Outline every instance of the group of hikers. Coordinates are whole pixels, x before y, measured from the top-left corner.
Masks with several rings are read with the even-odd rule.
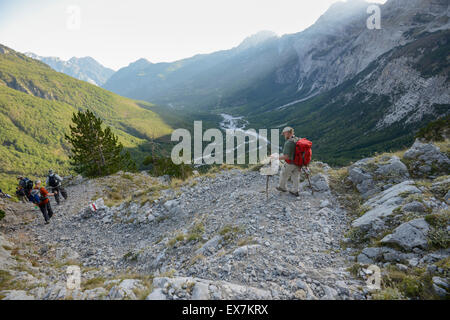
[[[43,186],[40,180],[34,181],[20,175],[16,178],[19,180],[19,184],[16,189],[16,194],[19,199],[24,202],[30,201],[39,207],[44,217],[46,225],[48,224],[50,219],[53,215],[53,211],[51,206],[49,197],[54,196],[57,204],[59,205],[61,200],[60,195],[65,199],[67,199],[67,192],[62,186],[63,179],[57,174],[50,169],[46,181],[46,186],[50,187],[50,192]]]

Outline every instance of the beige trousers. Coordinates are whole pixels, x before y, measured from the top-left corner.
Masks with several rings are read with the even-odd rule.
[[[289,178],[291,178],[291,179],[293,183],[293,188],[292,192],[299,192],[299,188],[300,172],[299,167],[293,164],[291,164],[285,163],[280,175],[279,186],[281,188],[287,190],[286,185]]]

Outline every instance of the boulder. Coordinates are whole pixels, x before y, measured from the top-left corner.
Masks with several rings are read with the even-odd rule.
[[[427,222],[422,218],[404,223],[395,229],[393,233],[386,236],[381,240],[381,243],[386,244],[395,244],[409,251],[416,247],[419,247],[425,249],[428,247],[428,240],[427,236],[429,231],[429,226]]]
[[[378,163],[378,167],[375,171],[375,176],[380,177],[387,180],[387,179],[392,178],[398,180],[403,180],[409,178],[409,174],[407,166],[396,156],[394,156],[385,158],[385,161]]]
[[[412,202],[405,204],[402,208],[403,211],[408,212],[415,212],[424,213],[426,210],[424,204],[418,201],[412,201]]]
[[[330,190],[328,178],[326,175],[322,174],[317,174],[311,177],[311,184],[314,191],[321,192],[326,192]]]
[[[383,252],[383,248],[375,247],[366,247],[368,248],[364,248],[357,258],[357,262],[363,264],[372,264],[374,263],[382,256]]]
[[[146,298],[146,300],[166,300],[167,298],[165,294],[163,293],[161,288],[157,288],[151,292]]]
[[[240,257],[255,253],[260,249],[261,245],[246,245],[236,249],[233,251],[233,255],[236,257]]]
[[[348,170],[349,176],[349,180],[353,183],[364,199],[366,199],[385,189],[385,186],[391,184],[397,184],[409,179],[409,173],[405,164],[396,156],[385,156],[380,159],[370,158],[363,159],[350,166]]]
[[[198,282],[194,285],[192,293],[192,300],[208,300],[210,299],[209,286],[207,283]]]
[[[218,247],[223,238],[222,236],[218,235],[216,235],[205,243],[203,246],[196,251],[196,254],[205,254],[212,253],[217,250]]]
[[[450,289],[450,287],[448,281],[445,279],[440,277],[434,276],[433,278],[432,276],[433,288],[434,290],[437,295],[443,298],[448,297]]]
[[[448,200],[444,197],[448,197],[448,193],[450,189],[450,176],[446,176],[448,177],[441,177],[433,182],[430,188],[430,189],[436,196],[444,198],[447,202]]]
[[[182,213],[182,209],[180,205],[179,201],[174,199],[175,200],[169,200],[164,203],[164,208],[172,214],[176,215]]]
[[[406,194],[420,194],[421,192],[415,185],[413,180],[407,180],[392,187],[371,198],[364,203],[363,207],[371,208],[365,214],[352,222],[352,226],[356,228],[360,228],[366,231],[371,229],[378,230],[382,228],[384,224],[383,219],[393,214],[393,211],[403,203],[404,199],[401,195]]]
[[[432,178],[438,175],[447,174],[450,170],[450,159],[446,154],[441,152],[439,147],[431,143],[424,143],[417,139],[411,148],[405,152],[403,158],[407,160],[410,171],[415,177],[425,177]]]

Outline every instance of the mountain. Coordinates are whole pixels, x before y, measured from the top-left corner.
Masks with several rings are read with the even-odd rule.
[[[126,96],[186,110],[218,114],[223,112],[246,117],[250,126],[258,128],[279,127],[288,123],[294,126],[299,134],[314,138],[317,157],[333,164],[343,164],[374,152],[403,147],[412,142],[414,131],[426,122],[448,114],[450,102],[448,80],[449,7],[447,0],[390,0],[380,6],[381,18],[381,29],[369,29],[366,22],[370,15],[367,11],[369,2],[354,0],[334,3],[310,28],[298,33],[281,36],[255,36],[235,48],[169,63],[131,65],[116,72],[105,84],[105,88]]]
[[[67,61],[62,60],[56,57],[45,57],[39,56],[33,53],[28,52],[24,54],[34,59],[42,61],[56,71],[64,73],[80,80],[86,81],[97,86],[101,86],[113,75],[115,71],[102,65],[94,59],[90,57],[85,57],[79,58],[73,57]]]
[[[111,126],[121,141],[137,160],[142,159],[149,151],[145,147],[152,138],[162,139],[172,131],[173,116],[166,114],[163,109],[149,103],[125,98],[106,90],[55,71],[42,62],[35,60],[0,44],[0,175],[3,189],[6,181],[12,182],[12,177],[17,174],[25,174],[33,176],[43,175],[50,167],[68,174],[68,146],[63,135],[68,132],[73,112],[89,109],[104,120],[105,124]]]

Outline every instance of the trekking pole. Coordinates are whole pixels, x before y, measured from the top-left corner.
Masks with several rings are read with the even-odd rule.
[[[312,185],[311,183],[309,174],[306,169],[305,170],[303,166],[302,165],[302,170],[303,170],[308,180],[310,188],[311,188],[312,194],[314,194],[314,189],[313,191]]]
[[[269,177],[271,176],[267,175],[266,184],[266,201],[268,201],[268,193],[269,179]]]

